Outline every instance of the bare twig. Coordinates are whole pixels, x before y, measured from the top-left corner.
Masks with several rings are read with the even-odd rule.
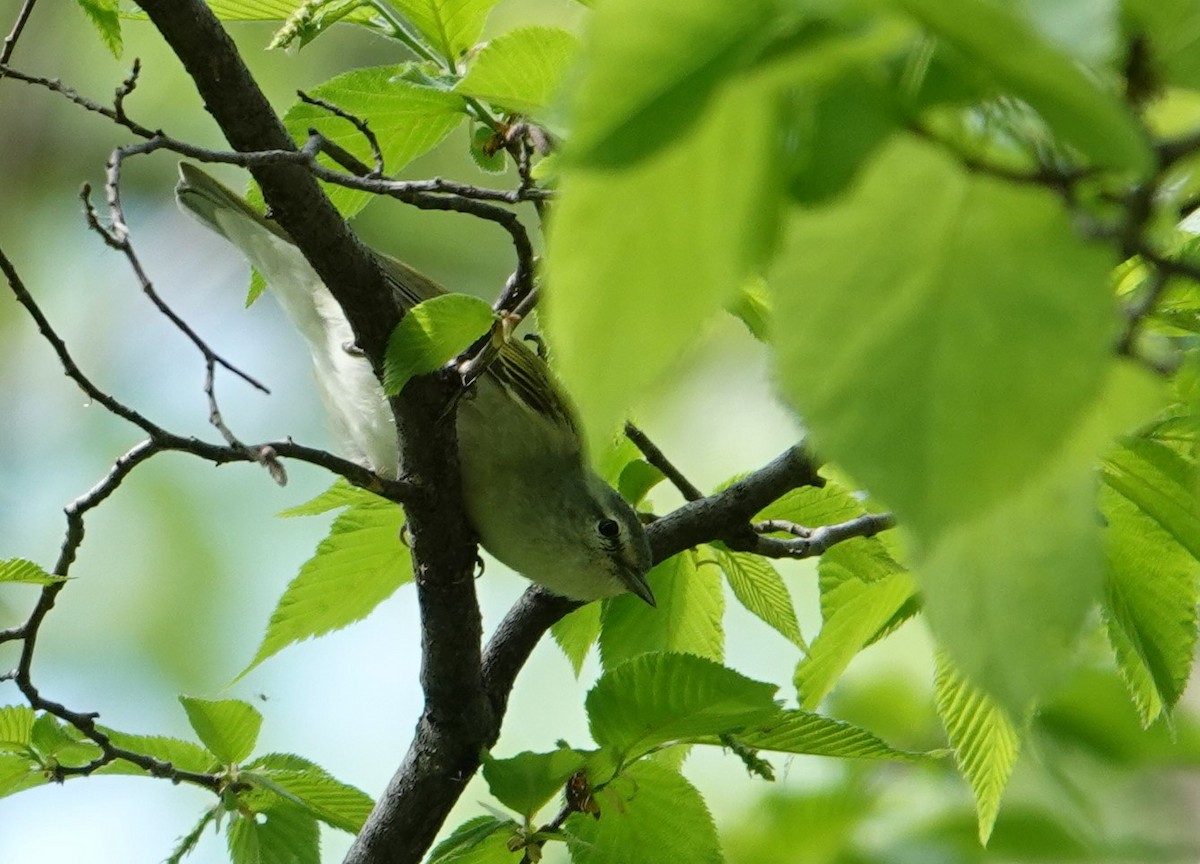
[[[31,15],[36,0],[24,0],[24,1],[11,30],[3,42],[3,46],[0,50],[0,67],[8,63],[24,28]],[[4,71],[0,68],[0,78],[4,78]]]
[[[369,169],[360,172],[365,176],[382,177],[385,173],[384,158],[377,137],[369,127],[367,121],[356,116],[327,101],[310,96],[299,89],[296,94],[301,101],[322,108],[339,117],[351,123],[364,137],[367,141],[372,153],[375,166],[373,172]],[[315,130],[310,130],[310,135],[315,134]]]
[[[752,547],[744,550],[767,557],[777,558],[800,559],[819,556],[834,545],[853,538],[870,537],[895,526],[895,517],[889,513],[876,514],[865,514],[842,523],[812,528],[771,520],[753,526],[757,532],[783,531],[794,535],[794,539],[790,540],[759,536]]]
[[[705,497],[702,491],[692,484],[652,441],[637,427],[632,422],[626,422],[624,430],[626,435],[638,448],[643,454],[649,463],[660,470],[676,487],[687,501],[697,501]]]

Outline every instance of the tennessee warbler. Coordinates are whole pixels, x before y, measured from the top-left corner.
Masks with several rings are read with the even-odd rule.
[[[541,358],[519,341],[508,341],[458,406],[457,426],[464,504],[482,546],[507,566],[559,595],[585,601],[632,592],[653,606],[654,598],[645,576],[651,565],[650,549],[641,524],[632,508],[590,468],[573,409]],[[182,163],[176,194],[182,208],[238,247],[264,279],[311,351],[316,381],[343,455],[385,476],[395,477],[399,468],[396,433],[389,405],[368,361],[355,349],[353,332],[336,300],[282,228],[250,207],[242,198],[193,165]],[[376,253],[402,310],[445,290],[398,260]]]

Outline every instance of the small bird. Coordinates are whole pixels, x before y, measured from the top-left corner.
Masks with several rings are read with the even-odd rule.
[[[504,340],[498,354],[458,406],[457,427],[464,505],[482,546],[504,564],[552,592],[574,600],[588,601],[631,592],[653,606],[655,598],[646,580],[652,557],[644,530],[634,510],[590,468],[575,411],[541,358],[519,341]],[[310,349],[317,384],[343,455],[384,476],[397,477],[399,459],[396,432],[388,402],[370,364],[355,347],[353,331],[332,294],[282,228],[253,209],[245,200],[193,165],[181,162],[177,198],[182,208],[238,247],[263,278]],[[394,301],[404,310],[446,291],[397,259],[375,253],[393,288]]]

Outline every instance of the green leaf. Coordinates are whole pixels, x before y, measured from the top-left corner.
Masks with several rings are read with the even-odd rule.
[[[114,56],[119,59],[122,55],[123,47],[120,23],[119,0],[76,0],[78,5],[89,19],[106,46]]]
[[[242,777],[269,783],[271,790],[304,807],[309,813],[332,827],[354,834],[361,830],[375,803],[366,793],[351,785],[339,781],[315,763],[296,755],[275,753],[261,756],[245,767]]]
[[[165,860],[164,864],[182,864],[183,859],[189,855],[195,849],[207,827],[223,812],[218,808],[211,808],[205,812],[196,825],[183,837],[179,840],[169,857]]]
[[[32,742],[32,733],[35,716],[34,711],[27,706],[21,705],[0,706],[0,751],[22,754],[28,752]]]
[[[51,575],[36,563],[23,559],[15,558],[0,561],[0,583],[17,583],[45,585],[66,581],[66,577]]]
[[[577,404],[590,441],[605,442],[641,397],[679,363],[705,322],[732,301],[775,240],[782,194],[774,170],[778,142],[774,127],[775,97],[767,87],[750,84],[728,88],[684,135],[654,155],[623,171],[605,171],[577,165],[563,164],[559,199],[548,232],[548,288],[539,310],[560,376]]]
[[[85,738],[82,732],[75,727],[59,721],[56,717],[48,713],[42,713],[35,719],[31,731],[32,746],[44,762],[53,762],[70,766],[82,766],[102,756],[101,748],[90,740]]]
[[[770,325],[771,315],[770,302],[765,282],[757,277],[745,282],[740,290],[725,306],[727,311],[742,321],[755,339],[765,343],[770,343]]]
[[[492,174],[503,174],[507,167],[507,154],[495,132],[486,126],[480,125],[474,129],[471,135],[469,151],[473,161],[480,170]]]
[[[756,750],[846,758],[900,760],[912,760],[927,755],[899,750],[891,747],[870,732],[852,724],[809,712],[792,710],[781,712],[779,718],[761,726],[745,729],[734,736],[738,742]],[[719,739],[705,742],[720,745]]]
[[[755,516],[755,521],[774,519],[788,521],[808,527],[816,527],[844,522],[864,514],[866,510],[863,503],[837,482],[827,481],[824,486],[805,486],[789,491]]]
[[[257,270],[252,267],[251,272],[250,281],[247,290],[247,296],[245,302],[245,307],[248,308],[260,297],[267,287],[267,283],[265,277]]]
[[[652,861],[656,864],[720,864],[724,861],[714,823],[700,793],[677,771],[653,761],[641,761],[600,791],[596,796],[601,812],[598,819],[583,813],[572,814],[564,825],[573,864],[614,864],[618,862]]]
[[[460,354],[488,332],[496,319],[492,309],[484,300],[465,294],[445,294],[421,302],[407,311],[390,336],[385,357],[384,388],[388,395],[398,394],[410,379],[418,375],[435,371]]]
[[[368,9],[363,8],[369,6],[368,0],[308,0],[299,4],[288,17],[267,46],[268,50],[286,48],[297,42],[301,49],[335,24],[346,19],[363,21],[364,14],[369,15]]]
[[[489,13],[499,0],[394,0],[394,4],[409,21],[414,25],[440,55],[452,63],[456,61],[478,40]]]
[[[546,753],[523,752],[507,759],[497,759],[485,754],[482,773],[492,795],[507,807],[531,820],[542,807],[561,790],[569,778],[586,765],[589,754],[560,746],[557,750]]]
[[[849,185],[868,158],[897,127],[898,118],[889,96],[879,84],[862,74],[851,72],[819,83],[795,113],[797,151],[792,158],[790,191],[794,199],[809,205],[832,199]]]
[[[742,69],[761,43],[762,33],[768,29],[771,4],[762,0],[751,0],[732,6],[723,0],[693,0],[684,4],[670,0],[610,0],[600,6],[592,20],[581,64],[582,76],[574,92],[573,109],[574,124],[568,152],[578,161],[611,168],[644,158],[676,138],[702,115],[715,90]]]
[[[233,864],[320,864],[319,829],[316,819],[303,808],[288,802],[278,802],[256,814],[233,813],[227,828],[227,844]]]
[[[31,758],[14,755],[0,755],[0,798],[34,787],[47,784],[50,779],[39,763]]]
[[[902,523],[926,543],[948,525],[966,520],[1012,493],[1014,464],[1027,476],[1041,471],[1093,402],[1107,373],[1115,317],[1106,287],[1109,252],[1081,240],[1052,194],[968,173],[929,145],[901,138],[885,149],[850,195],[833,205],[796,216],[790,250],[771,279],[777,326],[791,337],[779,346],[778,371],[781,385],[811,429],[816,449],[848,471],[893,508]],[[915,200],[921,200],[922,219],[910,218]]]
[[[1105,518],[1109,568],[1103,611],[1108,633],[1121,672],[1145,727],[1154,722],[1164,710],[1169,711],[1179,699],[1191,673],[1197,639],[1197,604],[1200,600],[1200,564],[1154,521],[1129,500],[1110,490],[1100,497]]]
[[[235,764],[244,761],[253,750],[261,727],[262,716],[251,704],[238,700],[206,700],[180,695],[179,700],[186,712],[190,724],[203,744],[224,764]]]
[[[1103,575],[1102,550],[1096,516],[1094,483],[1090,474],[1058,473],[1035,481],[991,511],[950,531],[932,550],[918,571],[926,613],[933,633],[961,670],[1016,716],[1022,714],[1032,700],[1060,684],[1077,656],[1076,643],[1083,623],[1099,597]]]
[[[735,596],[743,606],[794,644],[802,648],[806,647],[796,616],[791,596],[783,579],[768,560],[758,555],[732,551],[715,545],[710,547]]]
[[[290,644],[340,628],[365,617],[379,604],[412,578],[411,558],[408,549],[399,540],[404,513],[397,505],[372,495],[349,507],[336,518],[327,536],[285,591],[273,613],[262,643],[252,661],[239,675],[239,679],[263,661]]]
[[[944,656],[939,656],[935,685],[935,698],[938,711],[955,752],[959,770],[967,780],[975,797],[980,842],[986,844],[994,825],[1002,797],[1018,755],[1019,745],[1018,732],[1004,710],[953,668]]]
[[[502,820],[492,816],[483,815],[470,819],[460,825],[430,852],[429,864],[515,864],[519,859],[507,847],[507,842],[519,826],[511,820]]]
[[[601,616],[602,604],[590,602],[560,619],[551,626],[551,634],[571,664],[577,679],[581,673],[582,666],[591,647],[595,643],[601,632]]]
[[[451,92],[414,84],[400,78],[410,67],[401,64],[357,69],[338,76],[308,91],[309,95],[333,104],[367,123],[377,138],[388,174],[394,174],[411,161],[440,143],[466,117],[462,98]],[[285,125],[294,139],[301,143],[307,140],[310,129],[314,129],[367,164],[374,164],[369,142],[351,123],[318,106],[298,101],[289,108],[284,118]],[[375,196],[343,187],[326,187],[331,199],[342,215],[348,218],[356,213]],[[261,202],[261,194],[255,190],[251,198]]]
[[[807,655],[796,667],[795,680],[801,706],[806,709],[815,708],[832,689],[850,662],[864,647],[875,639],[913,599],[916,589],[911,576],[902,572],[894,572],[869,581],[856,577],[844,579],[822,599],[825,620]],[[846,561],[850,544],[840,544],[822,556],[821,567],[835,566],[832,562]]]
[[[657,652],[681,652],[721,660],[724,652],[724,632],[722,626],[724,599],[719,573],[713,568],[697,566],[695,552],[686,550],[653,568],[646,577],[656,599],[657,607],[650,607],[632,594],[621,595],[604,603],[599,647],[604,668],[611,669],[638,655]]]
[[[511,31],[489,42],[472,61],[468,74],[454,87],[457,92],[480,99],[510,112],[538,116],[550,105],[568,66],[578,50],[578,41],[573,34],[561,29],[545,27],[525,27]]]
[[[369,506],[384,500],[370,492],[352,485],[343,478],[338,478],[329,488],[309,501],[281,511],[278,516],[288,518],[299,516],[318,515],[332,510],[361,504]]]
[[[656,486],[666,478],[663,472],[643,459],[634,459],[625,465],[616,484],[619,492],[631,506],[636,507],[642,503],[648,493]]]
[[[1151,47],[1155,73],[1162,76],[1165,83],[1196,90],[1200,88],[1200,31],[1196,26],[1200,10],[1200,4],[1194,0],[1122,0],[1121,7],[1130,31],[1143,36]]]
[[[752,680],[715,662],[694,655],[659,653],[640,656],[604,673],[589,693],[586,702],[592,736],[598,744],[612,748],[627,757],[639,755],[660,744],[700,736],[722,734],[764,721],[778,713],[773,697],[777,688],[773,685]]]
[[[1196,491],[1200,477],[1195,466],[1162,442],[1141,438],[1127,438],[1104,458],[1102,478],[1106,484],[1135,505],[1195,558],[1200,559],[1200,513],[1197,506]]]
[[[206,774],[218,768],[218,759],[209,751],[194,742],[165,736],[137,735],[102,727],[102,731],[109,736],[113,744],[135,753],[146,755],[170,764],[180,770]],[[118,759],[101,768],[97,773],[137,775],[145,776],[147,772],[133,763]]]
[[[1103,166],[1145,173],[1153,163],[1149,143],[1130,111],[1115,94],[1103,91],[1095,78],[1082,71],[1074,59],[1049,43],[1011,7],[986,0],[964,0],[951,6],[936,0],[898,0],[898,4],[920,20],[927,28],[966,55],[974,64],[990,73],[997,83],[1036,109],[1058,135]]]

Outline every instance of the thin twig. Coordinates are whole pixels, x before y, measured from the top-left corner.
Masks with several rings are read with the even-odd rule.
[[[301,90],[297,90],[297,96],[301,101],[324,109],[337,116],[351,123],[366,139],[371,150],[375,164],[374,171],[369,170],[362,172],[364,176],[382,177],[385,173],[384,157],[376,135],[369,127],[368,122],[348,112],[334,104],[321,99],[310,96]],[[310,135],[315,134],[315,130],[310,130]]]
[[[0,54],[0,67],[8,63],[25,26],[31,15],[36,0],[25,0],[18,14],[11,31],[5,39]],[[4,78],[4,71],[0,68],[0,78]]]
[[[812,528],[794,525],[786,529],[770,527],[766,530],[785,530],[796,538],[789,540],[759,536],[751,548],[744,550],[770,558],[800,559],[819,556],[835,545],[850,539],[870,537],[895,526],[895,517],[891,513],[865,514],[842,523]]]
[[[626,422],[624,431],[626,435],[638,448],[643,454],[649,463],[660,470],[676,487],[687,501],[697,501],[704,498],[704,493],[688,480],[682,473],[648,437],[637,427],[632,422]]]

